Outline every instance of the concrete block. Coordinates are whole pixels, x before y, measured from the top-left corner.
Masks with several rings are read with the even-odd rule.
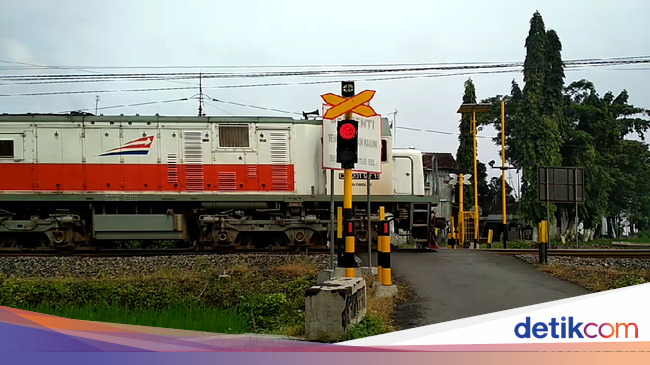
[[[397,295],[398,294],[398,290],[397,286],[393,284],[388,286],[383,285],[379,282],[375,282],[374,286],[373,284],[373,289],[375,297],[393,297]]]
[[[345,278],[345,268],[341,267],[336,267],[334,271],[334,278]],[[359,278],[362,277],[362,273],[360,268],[358,267],[353,269],[355,269],[355,277]]]
[[[327,281],[334,279],[335,275],[334,270],[329,269],[325,269],[320,271],[317,280],[317,285],[320,285]]]
[[[307,290],[305,308],[305,340],[312,341],[326,339],[336,339],[345,334],[350,325],[358,323],[363,319],[366,313],[366,284],[364,278],[336,278],[320,285],[314,286]]]

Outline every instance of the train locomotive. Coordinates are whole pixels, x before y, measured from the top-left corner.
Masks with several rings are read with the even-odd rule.
[[[85,113],[0,115],[0,249],[94,250],[113,247],[119,241],[162,241],[199,250],[314,250],[327,248],[330,219],[330,189],[334,189],[335,205],[342,206],[343,171],[322,170],[322,120],[303,120],[283,117],[113,116],[100,116]],[[353,205],[357,244],[376,246],[377,211],[381,205],[392,218],[394,230],[406,230],[420,247],[426,248],[434,242],[431,216],[438,196],[425,195],[421,152],[413,149],[393,149],[388,120],[382,120],[382,174],[371,175],[371,223],[367,221],[366,174],[354,174]],[[330,173],[335,173],[335,185],[330,187]]]

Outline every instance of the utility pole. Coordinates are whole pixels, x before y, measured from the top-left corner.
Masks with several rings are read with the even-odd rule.
[[[96,95],[96,100],[95,115],[97,115],[98,109],[98,103],[100,99],[100,96],[98,95]]]
[[[202,83],[202,75],[200,71],[199,78],[199,99],[198,97],[199,102],[198,111],[198,116],[201,117],[206,115],[203,112],[203,102]]]
[[[477,139],[476,135],[477,131],[476,124],[476,112],[472,110],[472,118],[473,138],[473,142],[474,182],[474,225],[475,247],[478,247],[479,231],[478,199],[477,166]]]

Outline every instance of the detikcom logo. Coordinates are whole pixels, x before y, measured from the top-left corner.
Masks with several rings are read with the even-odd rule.
[[[615,325],[608,323],[596,324],[598,323],[588,323],[581,328],[583,322],[574,323],[573,317],[569,317],[568,324],[565,317],[561,317],[561,322],[556,321],[556,318],[552,318],[548,325],[543,322],[537,322],[531,326],[531,321],[530,317],[526,317],[526,321],[517,324],[514,329],[515,335],[519,338],[531,338],[531,334],[536,338],[544,338],[548,336],[550,331],[550,338],[568,338],[574,338],[574,334],[578,338],[594,338],[598,336],[605,338],[610,338],[615,335],[619,339],[619,335],[623,336],[623,327],[625,337],[632,336],[638,339],[638,326],[634,323],[616,323]],[[558,325],[560,330],[558,334]]]

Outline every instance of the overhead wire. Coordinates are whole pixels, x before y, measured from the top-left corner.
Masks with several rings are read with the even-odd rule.
[[[105,93],[147,92],[160,91],[185,90],[192,90],[196,87],[163,87],[159,88],[120,89],[114,90],[87,90],[65,91],[39,92],[8,94],[0,94],[0,97],[46,96],[55,95],[85,94],[92,93],[98,94]],[[370,82],[420,78],[430,78],[469,75],[481,75],[520,72],[520,70],[498,70],[494,71],[474,72],[476,71],[453,73],[437,74],[421,74],[401,76],[396,76],[376,78],[347,80],[352,81]],[[297,85],[313,85],[338,83],[342,80],[329,80],[325,81],[287,82],[256,84],[244,84],[224,85],[202,86],[205,89],[251,88],[258,87],[288,86]],[[577,69],[568,69],[565,71],[581,71]]]
[[[484,61],[462,62],[432,62],[410,63],[347,64],[322,64],[300,65],[173,65],[151,66],[66,66],[38,65],[20,62],[5,60],[0,60],[1,63],[16,64],[22,64],[30,67],[18,67],[12,68],[17,70],[26,69],[122,69],[226,69],[249,68],[306,68],[311,67],[315,68],[336,67],[381,67],[404,66],[450,65],[481,64],[514,63],[519,61],[510,61],[506,62],[500,61]],[[621,57],[591,58],[568,60],[574,62],[587,61],[610,60],[639,59],[650,57],[650,56],[623,56]],[[0,67],[0,70],[4,68]]]
[[[188,98],[182,98],[180,99],[162,100],[160,101],[144,102],[129,104],[124,104],[109,106],[95,108],[91,108],[77,109],[75,111],[103,110],[121,108],[141,106],[148,105],[169,103],[183,101],[188,101]],[[62,111],[51,114],[57,114],[68,113],[71,111]]]
[[[235,115],[232,113],[228,112],[228,111],[221,108],[205,100],[203,102],[208,105],[213,107],[225,113],[231,115]]]
[[[44,74],[34,75],[0,75],[0,80],[11,81],[21,81],[80,80],[133,79],[142,80],[146,79],[159,80],[164,79],[168,80],[177,79],[192,79],[200,77],[207,79],[216,78],[253,78],[310,76],[325,75],[356,75],[403,72],[446,71],[511,68],[522,68],[523,62],[513,63],[450,66],[399,68],[388,68],[329,70],[285,71],[242,73],[192,73],[184,72],[162,73],[132,73],[126,74],[122,73],[98,74],[60,74],[48,75]],[[564,62],[566,67],[609,65],[646,64],[650,63],[650,59],[585,61],[577,62],[568,61]]]

